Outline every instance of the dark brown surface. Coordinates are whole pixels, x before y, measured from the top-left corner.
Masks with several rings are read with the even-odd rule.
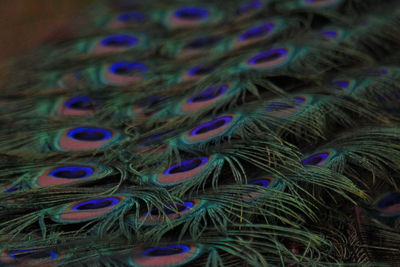
[[[54,33],[56,29],[61,27],[66,24],[71,17],[94,0],[0,0],[0,62],[7,60],[39,44]]]

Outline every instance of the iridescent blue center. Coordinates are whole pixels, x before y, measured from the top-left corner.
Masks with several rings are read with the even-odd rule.
[[[110,66],[109,70],[113,73],[115,74],[122,75],[132,75],[138,73],[142,73],[148,71],[148,67],[144,64],[139,62],[131,62],[121,61],[123,62],[118,62]]]
[[[383,209],[388,208],[395,205],[399,205],[400,203],[400,193],[396,193],[398,192],[394,193],[393,193],[379,201],[378,206],[379,208]]]
[[[350,83],[351,82],[343,80],[341,81],[335,81],[330,84],[335,87],[339,87],[341,90],[346,89],[349,87]]]
[[[152,257],[158,257],[175,255],[189,252],[192,249],[188,246],[186,245],[182,245],[175,244],[171,245],[163,246],[159,247],[155,247],[149,248],[143,251],[142,254],[143,256]]]
[[[111,47],[126,47],[128,48],[133,46],[137,44],[138,40],[136,37],[128,35],[111,35],[101,40],[100,43],[101,45]]]
[[[245,3],[239,6],[239,7],[236,11],[236,15],[242,15],[246,13],[254,11],[259,9],[262,8],[263,5],[261,1],[259,0],[254,0]]]
[[[66,101],[65,103],[65,107],[67,108],[79,110],[91,110],[95,109],[98,105],[98,101],[92,99],[86,96],[80,96],[78,97],[73,97]]]
[[[268,105],[265,110],[267,112],[275,112],[290,109],[300,105],[305,102],[305,99],[302,97],[293,97],[293,99],[296,103],[293,105],[288,103],[282,102],[275,102]]]
[[[239,36],[239,40],[243,41],[246,40],[259,37],[268,35],[275,26],[273,23],[272,23],[269,22],[264,24],[251,28]]]
[[[209,73],[213,71],[214,69],[214,67],[212,66],[196,66],[194,67],[188,71],[188,75],[191,76],[200,75],[204,75]]]
[[[102,198],[89,200],[81,202],[75,205],[70,209],[75,210],[80,210],[78,211],[86,210],[90,210],[106,208],[114,206],[119,203],[121,199],[114,197],[109,197],[105,198]]]
[[[18,185],[15,185],[9,188],[4,191],[6,193],[11,193],[15,191],[17,191],[21,189],[21,185],[17,184]]]
[[[182,203],[171,204],[167,205],[164,209],[164,213],[167,215],[176,214],[177,212],[182,213],[187,211],[191,209],[194,205],[194,203],[193,202],[185,201],[182,205]],[[145,216],[158,216],[161,214],[159,209],[153,209],[149,212],[147,212],[142,215]]]
[[[99,128],[93,127],[79,127],[77,128],[71,129],[67,134],[68,137],[76,140],[83,141],[103,141],[111,138],[112,136],[112,132],[106,129]]]
[[[207,101],[216,98],[221,95],[225,93],[228,88],[228,86],[226,85],[221,85],[223,86],[212,87],[207,89],[203,91],[191,98],[186,101],[189,103],[194,103],[198,102]]]
[[[195,158],[183,161],[181,163],[175,164],[170,167],[163,172],[164,175],[173,175],[173,174],[185,172],[190,171],[203,165],[207,163],[208,162],[208,158],[206,157],[197,157],[199,158]]]
[[[328,158],[330,154],[328,153],[320,153],[313,155],[305,159],[300,162],[303,165],[316,165],[322,162]]]
[[[271,181],[272,180],[266,179],[257,179],[259,180],[254,180],[248,183],[248,184],[261,186],[264,187],[268,187],[270,185]]]
[[[270,61],[272,61],[285,56],[287,55],[288,51],[286,48],[276,48],[261,53],[253,57],[248,60],[248,64],[252,65],[261,64]]]
[[[201,20],[206,18],[209,14],[208,10],[206,8],[192,7],[182,7],[175,11],[174,15],[179,18],[181,19],[190,20]]]
[[[221,40],[221,37],[215,36],[206,36],[208,37],[203,37],[195,39],[190,42],[186,45],[185,44],[185,48],[194,49],[199,49],[212,46]]]
[[[93,168],[88,167],[84,166],[64,166],[66,167],[62,167],[56,168],[51,171],[50,170],[49,176],[56,177],[54,178],[71,179],[81,179],[89,177],[93,174],[94,171]]]
[[[337,31],[333,30],[325,30],[327,31],[323,31],[322,30],[321,35],[332,38],[336,38],[338,34]]]
[[[55,252],[51,251],[47,251],[31,249],[22,249],[18,250],[13,250],[8,252],[8,256],[11,258],[18,259],[22,258],[39,259],[43,259],[48,258],[46,259],[54,260],[58,258],[60,256]]]
[[[224,126],[232,121],[232,116],[223,116],[225,117],[220,117],[208,122],[202,124],[193,129],[190,133],[190,136],[194,136],[206,133],[213,130],[217,129]]]
[[[130,12],[123,13],[118,16],[118,20],[122,22],[129,23],[129,22],[133,22],[138,23],[147,21],[146,20],[146,15],[142,13],[134,11]]]

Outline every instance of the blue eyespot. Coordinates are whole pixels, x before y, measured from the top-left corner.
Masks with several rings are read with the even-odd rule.
[[[155,247],[149,248],[143,251],[142,254],[143,256],[152,257],[168,256],[173,255],[185,253],[190,251],[190,247],[186,245],[181,245],[175,244],[177,245],[171,245],[159,247]]]
[[[163,172],[164,175],[170,175],[178,173],[185,172],[192,170],[201,166],[208,162],[208,158],[206,157],[198,157],[200,158],[196,158],[183,161],[181,163],[172,165],[172,166]]]
[[[93,174],[94,170],[92,168],[83,166],[66,166],[64,167],[60,167],[52,170],[48,175],[56,178],[71,179],[80,179],[89,177]]]
[[[110,66],[110,71],[115,74],[122,75],[130,75],[140,72],[138,73],[142,73],[148,71],[148,67],[145,64],[137,62],[131,62],[121,61],[123,62],[118,62]]]
[[[114,206],[120,202],[122,200],[121,199],[113,197],[108,197],[110,198],[104,198],[94,199],[78,203],[72,207],[72,210],[89,210],[105,208]]]
[[[320,153],[313,155],[301,161],[301,164],[304,165],[316,165],[322,162],[329,157],[330,154],[328,153]]]
[[[257,179],[259,180],[254,180],[248,183],[248,184],[261,186],[264,187],[268,187],[270,185],[271,181],[272,180],[266,179]]]
[[[243,41],[249,39],[257,37],[262,37],[260,36],[268,35],[275,26],[273,23],[265,23],[265,24],[258,26],[252,28],[248,30],[239,36],[239,40]]]
[[[15,259],[22,258],[41,259],[47,258],[51,260],[54,260],[58,258],[60,256],[55,252],[51,251],[47,251],[31,249],[21,249],[19,250],[13,250],[9,252],[8,251],[8,256]]]
[[[277,49],[272,49],[265,52],[263,52],[253,57],[248,60],[248,64],[253,65],[254,65],[270,61],[280,58],[287,55],[287,49],[283,48],[275,48]]]
[[[204,8],[194,7],[183,7],[175,11],[175,16],[186,20],[201,20],[206,18],[209,14],[208,10]]]
[[[186,101],[189,103],[194,103],[198,102],[207,101],[215,98],[225,93],[228,88],[228,86],[226,85],[221,85],[223,86],[212,87],[207,89],[203,91],[191,98]]]
[[[195,128],[190,132],[190,136],[194,136],[208,132],[219,128],[231,122],[233,118],[230,116],[223,116],[225,117],[220,117],[211,121],[204,123],[200,125]]]
[[[236,11],[236,15],[242,15],[244,14],[252,11],[261,9],[263,5],[261,1],[259,0],[253,0],[248,2],[247,2],[239,6],[239,7]]]
[[[135,23],[145,22],[146,20],[146,15],[142,13],[134,11],[130,12],[123,13],[118,16],[118,20],[122,22],[137,22]]]
[[[131,47],[137,44],[138,40],[137,38],[129,35],[111,35],[101,40],[100,44],[104,46],[117,47]]]
[[[200,75],[204,75],[209,73],[213,71],[214,69],[214,67],[212,66],[196,66],[191,69],[190,69],[188,73],[190,77],[191,76]]]
[[[337,31],[331,30],[325,30],[327,31],[322,31],[320,34],[324,36],[332,38],[336,38],[338,34],[337,35]]]
[[[81,141],[101,141],[106,140],[112,137],[112,132],[108,130],[100,128],[92,127],[78,127],[80,128],[75,128],[69,131],[67,135],[70,138]]]
[[[382,209],[383,209],[396,205],[400,204],[400,193],[393,193],[388,196],[384,198],[380,201],[379,200],[378,207]]]
[[[67,108],[79,110],[90,110],[95,109],[98,104],[98,101],[92,99],[86,96],[81,96],[77,97],[73,97],[69,99],[69,100],[65,102],[65,107]]]

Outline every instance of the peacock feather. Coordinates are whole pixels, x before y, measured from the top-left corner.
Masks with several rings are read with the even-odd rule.
[[[99,266],[161,267],[184,266],[256,266],[400,266],[400,73],[398,48],[400,44],[400,1],[356,0],[251,0],[211,1],[207,0],[169,1],[99,0],[66,22],[65,33],[3,64],[8,74],[1,83],[0,98],[0,181],[0,266]]]

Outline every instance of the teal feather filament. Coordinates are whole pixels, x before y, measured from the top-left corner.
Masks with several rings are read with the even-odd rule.
[[[297,115],[309,107],[307,106],[311,104],[314,100],[312,96],[306,95],[299,95],[297,96],[296,96],[291,99],[283,100],[275,102],[270,103],[266,106],[265,111],[267,115],[272,117],[279,118],[287,118],[294,115]]]
[[[203,208],[206,203],[206,201],[199,199],[190,199],[182,203],[178,203],[172,204],[166,206],[163,211],[161,211],[155,208],[149,211],[144,213],[137,219],[138,223],[142,223],[145,225],[153,225],[163,223],[169,220],[185,220],[186,216],[194,216],[197,210]]]

